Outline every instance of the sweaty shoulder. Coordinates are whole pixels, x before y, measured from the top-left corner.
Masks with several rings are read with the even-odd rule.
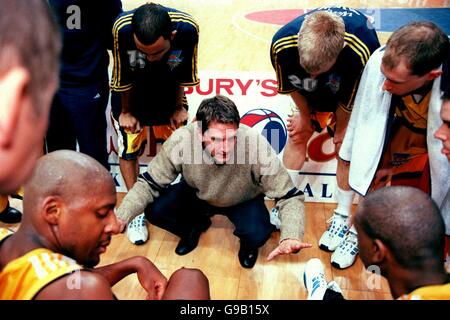
[[[35,297],[36,300],[110,300],[114,299],[113,293],[110,285],[104,277],[94,272],[86,270],[82,270],[62,277],[54,281],[41,290]]]

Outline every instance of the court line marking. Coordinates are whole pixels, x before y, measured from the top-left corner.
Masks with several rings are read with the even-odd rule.
[[[255,34],[247,30],[240,26],[237,20],[237,19],[242,17],[245,16],[242,11],[232,16],[232,25],[237,29],[247,35],[255,39],[263,42],[270,45],[271,44],[271,40],[266,39]],[[249,13],[248,11],[247,14]]]

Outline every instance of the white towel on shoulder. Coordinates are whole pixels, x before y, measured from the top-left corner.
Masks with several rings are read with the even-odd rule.
[[[351,187],[360,194],[365,195],[375,175],[382,154],[390,105],[392,96],[389,92],[382,90],[383,83],[385,78],[380,69],[382,59],[384,52],[384,47],[376,50],[370,58],[363,72],[357,94],[355,98],[355,103],[339,155],[343,160],[351,162],[349,176],[349,182]],[[430,163],[432,186],[432,197],[440,206],[450,186],[450,167],[445,156],[440,151],[442,147],[441,142],[434,137],[434,132],[442,123],[439,114],[442,103],[440,88],[440,77],[434,80],[428,114],[427,140]]]

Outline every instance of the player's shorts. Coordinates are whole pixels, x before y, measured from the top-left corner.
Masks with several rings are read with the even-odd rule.
[[[114,128],[118,136],[118,154],[120,158],[127,160],[134,160],[140,157],[143,153],[145,149],[147,142],[148,133],[150,132],[150,139],[154,139],[153,143],[161,143],[167,140],[174,131],[169,125],[165,125],[151,126],[152,127],[145,126],[138,132],[134,133],[130,133],[125,130],[120,126],[118,121],[114,119],[114,118],[111,112],[111,120],[114,126]]]
[[[118,153],[119,157],[125,160],[134,160],[139,158],[143,154],[147,141],[148,129],[147,125],[137,132],[133,133],[127,131],[122,127],[120,126],[118,121],[111,115],[111,120],[118,137]]]
[[[326,128],[330,136],[333,137],[334,135],[336,123],[336,118],[334,113],[332,112],[324,112],[312,111],[310,114],[310,119],[314,129],[316,132],[320,133]]]

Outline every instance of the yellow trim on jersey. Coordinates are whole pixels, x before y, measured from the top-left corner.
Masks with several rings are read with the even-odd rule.
[[[360,76],[355,83],[350,97],[348,101],[347,105],[342,104],[344,103],[339,104],[339,107],[344,111],[347,113],[351,113],[352,111],[357,90],[359,86],[360,80]]]
[[[296,36],[294,39],[286,39],[286,40],[279,43],[275,46],[273,46],[272,50],[273,54],[277,54],[281,51],[287,48],[293,47],[297,47],[298,45],[298,41]]]
[[[191,67],[192,73],[191,77],[193,81],[194,82],[190,82],[180,83],[180,86],[185,87],[190,87],[195,86],[199,84],[199,82],[197,74],[197,53],[198,45],[196,44],[193,51],[192,59],[192,63]]]
[[[198,34],[199,31],[199,26],[197,22],[193,19],[193,17],[187,14],[179,12],[168,12],[169,16],[170,17],[172,22],[185,22],[191,24],[196,30]]]
[[[78,264],[72,259],[44,248],[40,248],[31,251],[24,255],[8,263],[3,269],[0,274],[0,300],[31,300],[45,287],[55,280],[76,270],[82,270],[82,266]]]
[[[344,38],[345,39],[346,37],[349,41],[351,39],[363,52],[365,56],[367,59],[368,60],[371,54],[369,49],[365,43],[355,35],[346,32]]]
[[[293,36],[289,36],[281,38],[274,42],[272,46],[272,50],[275,52],[276,49],[285,42],[290,42],[294,40],[295,40],[296,43],[298,40],[298,35],[291,35]]]
[[[120,29],[132,22],[133,13],[130,13],[116,20],[113,26],[113,35],[114,41],[113,56],[114,62],[112,79],[111,86],[112,91],[120,91],[118,92],[128,91],[133,86],[130,84],[123,86],[120,85],[121,77],[121,64],[119,46],[119,33]]]
[[[288,94],[295,91],[297,89],[285,91],[283,87],[282,81],[283,79],[282,75],[282,71],[278,63],[278,58],[277,56],[279,52],[285,49],[293,47],[297,47],[298,39],[298,35],[293,35],[291,36],[283,37],[274,42],[271,49],[271,55],[274,62],[277,79],[277,92],[281,94]]]
[[[14,233],[10,230],[5,228],[0,228],[0,242],[6,238],[7,237],[13,234]]]
[[[345,33],[345,37],[344,38],[345,42],[354,52],[360,56],[363,67],[367,62],[370,56],[370,52],[368,48],[360,39],[353,35],[348,33]]]

